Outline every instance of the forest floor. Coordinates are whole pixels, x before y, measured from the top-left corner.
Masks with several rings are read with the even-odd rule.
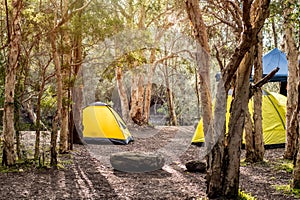
[[[59,157],[60,162],[64,167],[60,169],[49,169],[33,167],[19,169],[14,172],[4,172],[0,173],[0,199],[44,199],[151,199],[205,199],[205,174],[199,173],[191,173],[186,171],[185,163],[191,160],[195,160],[204,159],[205,153],[202,148],[189,144],[194,131],[194,127],[176,127],[134,128],[130,131],[136,140],[128,145],[74,145],[74,150],[67,154]],[[240,174],[240,190],[251,195],[257,199],[267,200],[297,199],[291,194],[286,194],[281,190],[277,190],[275,186],[281,186],[288,185],[292,178],[292,173],[285,170],[289,164],[281,158],[285,149],[281,148],[265,150],[265,162],[257,164],[251,164],[241,163]],[[128,151],[161,152],[165,157],[166,163],[162,169],[156,171],[140,173],[128,173],[114,170],[110,165],[109,158],[112,152]],[[244,157],[244,149],[241,156]]]

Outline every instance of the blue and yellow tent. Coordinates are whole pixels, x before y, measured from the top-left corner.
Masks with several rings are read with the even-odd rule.
[[[264,144],[268,146],[273,146],[281,145],[285,144],[286,140],[286,131],[285,133],[286,127],[286,96],[276,93],[271,93],[264,90],[263,89],[262,106],[262,120],[263,132]],[[203,123],[200,119],[192,140],[192,144],[200,145],[204,143]],[[232,96],[228,94],[227,107],[226,119],[227,127],[229,122],[230,114],[229,110],[230,106],[232,100]],[[253,110],[254,106],[251,98],[248,105],[251,116],[253,114]]]
[[[83,109],[83,137],[86,143],[91,144],[100,144],[109,141],[116,144],[127,144],[134,139],[133,138],[130,133],[125,123],[115,110],[108,105],[104,103],[100,102],[96,102],[89,105]]]

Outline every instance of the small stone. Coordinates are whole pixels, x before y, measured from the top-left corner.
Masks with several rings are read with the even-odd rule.
[[[146,172],[158,170],[162,168],[165,162],[165,160],[162,155],[161,155],[157,153],[135,152],[118,152],[120,153],[115,153],[110,156],[110,162],[113,168],[119,171],[128,172]]]

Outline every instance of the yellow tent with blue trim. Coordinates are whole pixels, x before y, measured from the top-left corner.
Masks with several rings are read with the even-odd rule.
[[[262,103],[262,120],[263,132],[264,144],[268,146],[271,145],[281,145],[285,144],[286,140],[286,96],[276,93],[270,92],[263,90]],[[192,139],[192,144],[196,144],[199,145],[204,143],[203,122],[200,120],[196,129],[194,135]],[[230,106],[232,99],[232,97],[229,93],[227,101],[227,108],[226,117],[227,129],[230,116]],[[251,98],[248,105],[251,116],[253,113],[254,104]],[[245,143],[244,138],[242,143]]]
[[[86,143],[91,144],[98,144],[109,141],[116,144],[127,144],[134,139],[133,138],[130,133],[125,123],[119,115],[113,108],[106,104],[101,102],[96,102],[86,106],[83,110],[83,137]]]

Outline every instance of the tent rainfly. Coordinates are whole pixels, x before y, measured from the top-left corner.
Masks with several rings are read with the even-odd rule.
[[[268,74],[277,67],[279,67],[279,71],[268,81],[273,82],[285,82],[287,81],[288,73],[288,61],[285,54],[277,48],[275,48],[263,56],[262,60],[263,68],[263,76],[265,76]]]
[[[131,141],[133,141],[133,138],[130,133],[125,123],[115,110],[107,104],[100,102],[96,102],[86,106],[83,110],[83,137],[86,143],[91,144],[100,144],[104,142],[111,142],[115,144],[127,144]]]
[[[288,61],[286,57],[286,54],[281,51],[277,48],[274,48],[274,49],[267,53],[262,57],[263,73],[263,77],[267,75],[273,70],[277,67],[279,67],[279,71],[268,81],[271,82],[287,82],[288,72]],[[219,71],[216,75],[216,80],[219,81],[220,79],[221,74]],[[250,78],[250,81],[253,81],[254,68],[252,71],[252,74]]]
[[[262,106],[262,118],[263,133],[264,143],[266,147],[271,147],[282,146],[285,144],[286,140],[285,132],[286,128],[285,122],[286,110],[285,103],[286,105],[286,96],[276,93],[271,93],[264,90],[263,89]],[[200,120],[197,127],[192,140],[192,144],[201,145],[205,142],[203,130],[203,122],[204,121]],[[227,103],[227,111],[226,115],[227,131],[228,129],[228,125],[230,114],[230,106],[232,99],[232,97],[229,93]],[[251,115],[253,115],[253,110],[254,106],[251,98],[248,105],[249,109]],[[244,135],[243,137],[243,144],[245,144]]]

